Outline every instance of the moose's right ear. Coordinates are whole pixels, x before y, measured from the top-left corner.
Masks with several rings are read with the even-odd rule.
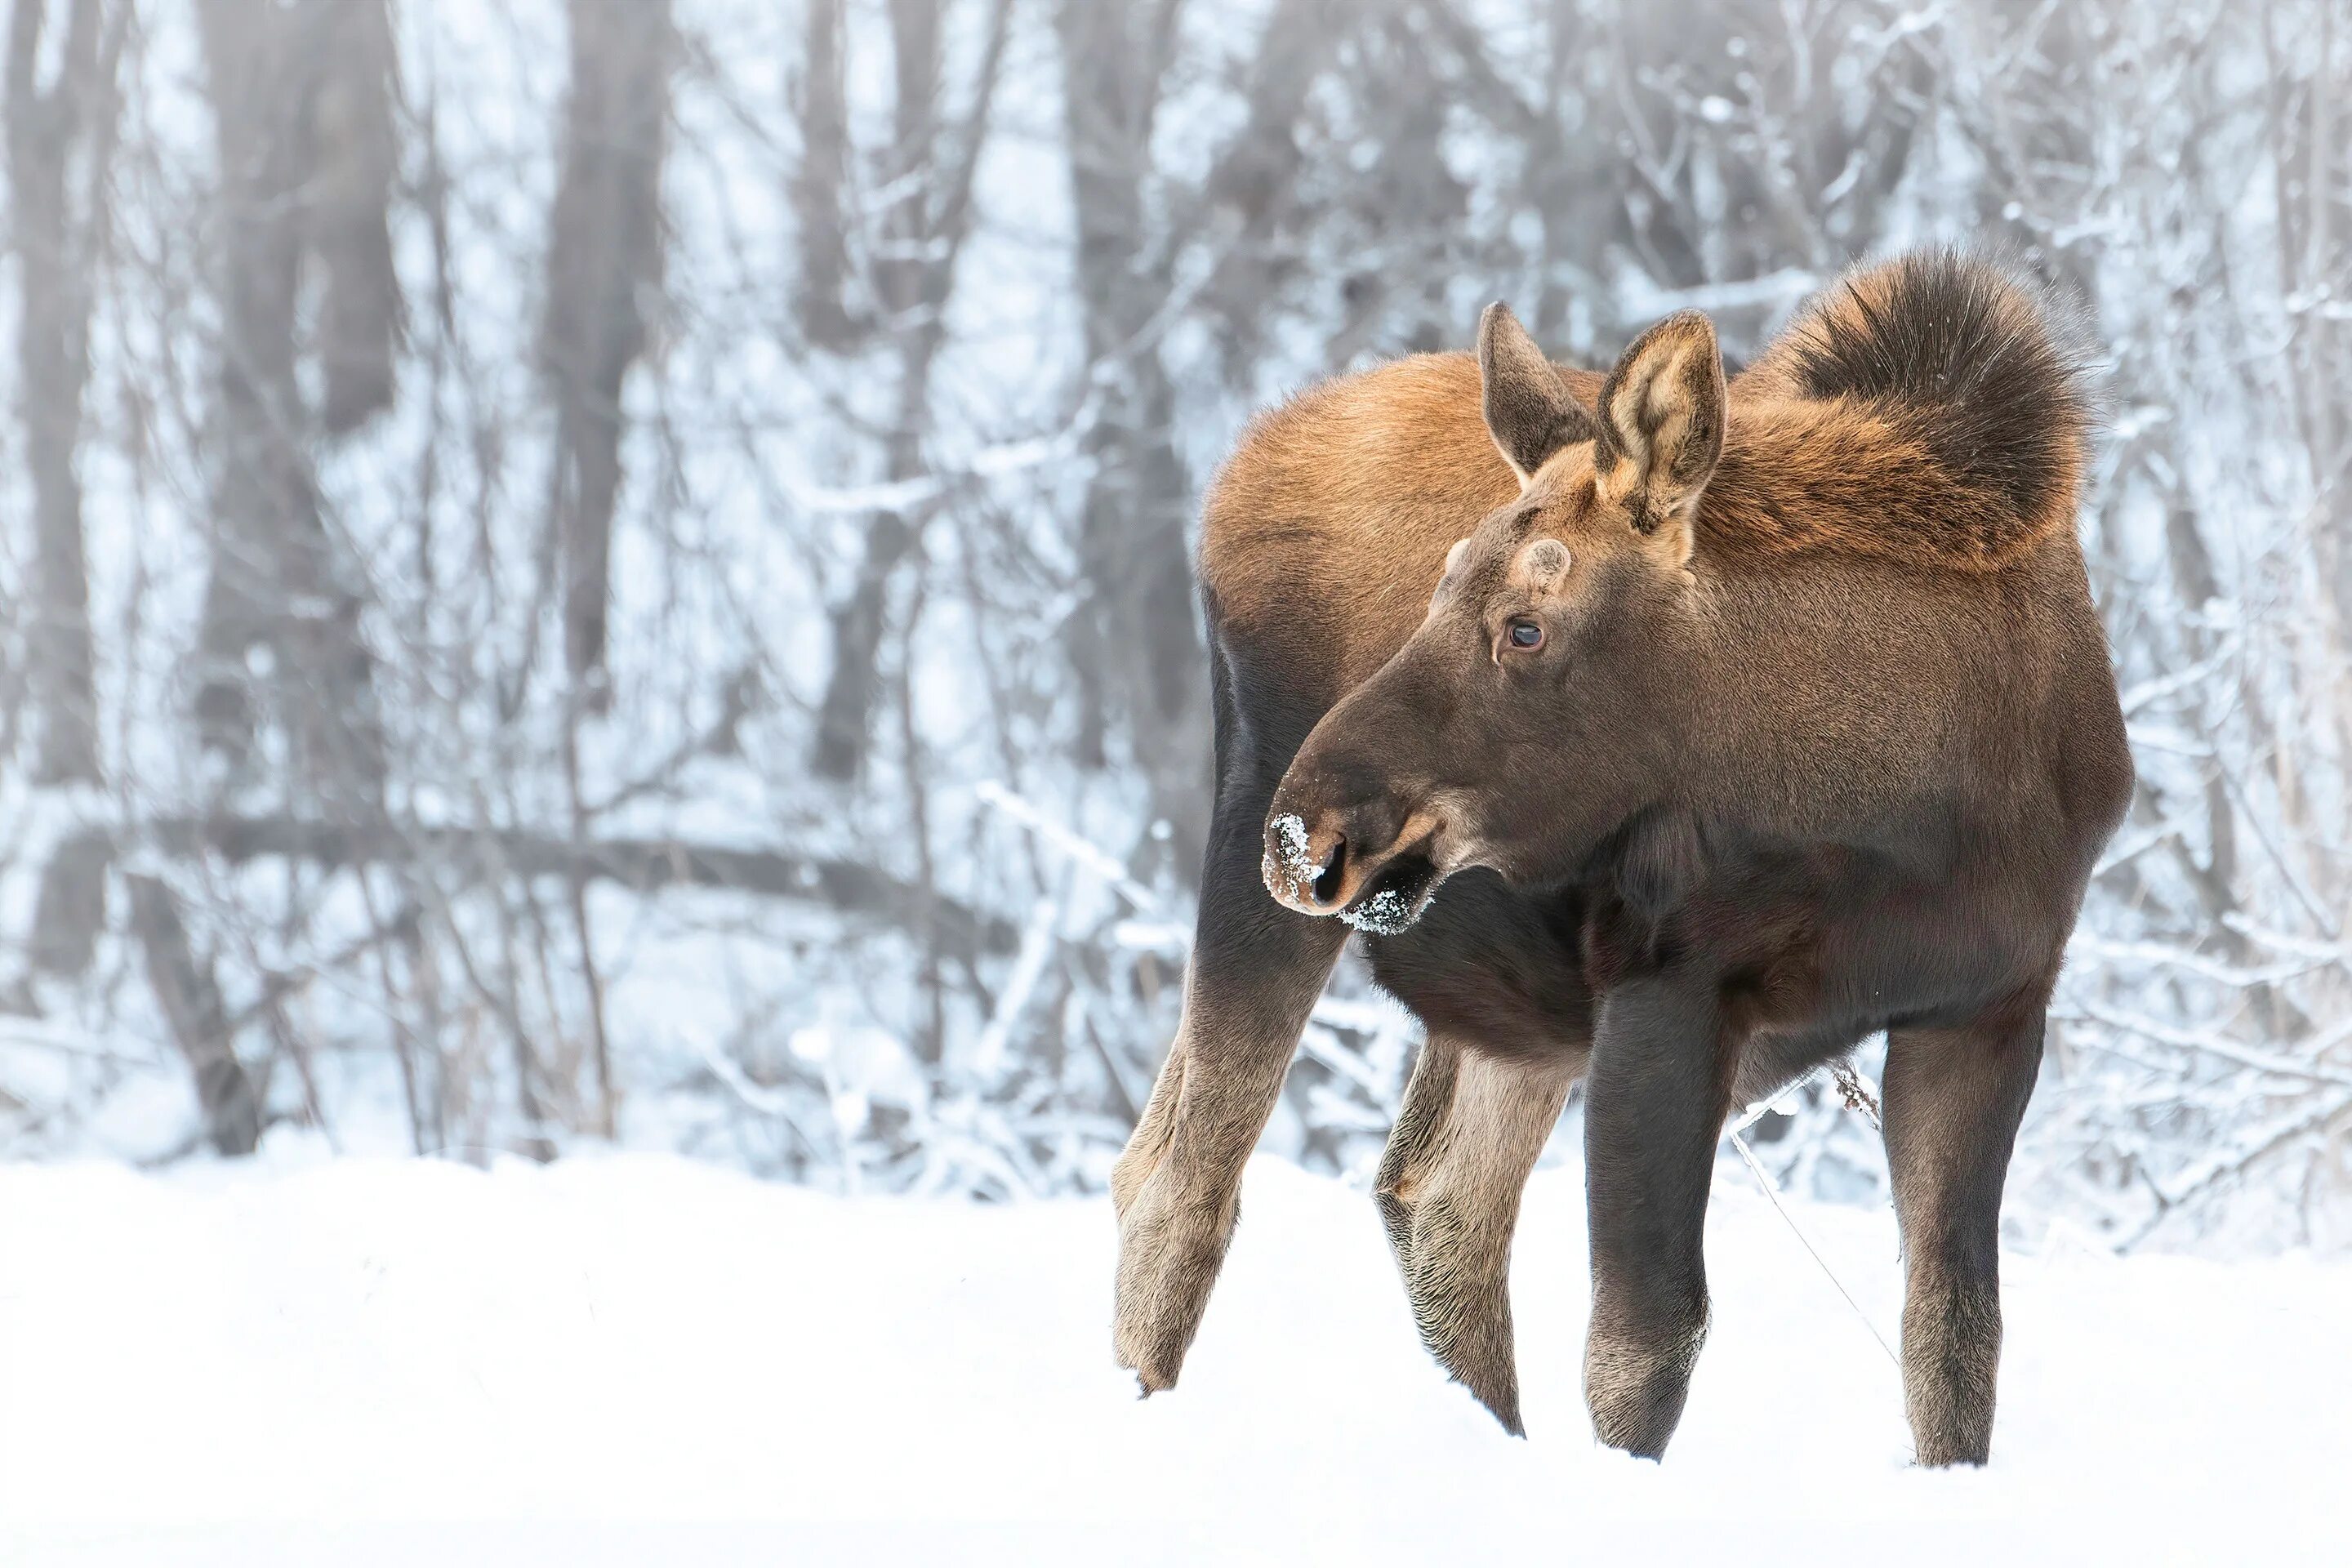
[[[1600,430],[1594,416],[1574,398],[1562,379],[1507,306],[1496,301],[1482,315],[1478,342],[1485,418],[1492,438],[1525,487],[1546,460],[1567,445],[1595,439]]]

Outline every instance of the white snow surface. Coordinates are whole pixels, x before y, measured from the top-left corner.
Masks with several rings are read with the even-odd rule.
[[[824,1195],[665,1156],[618,1155],[538,1166],[297,1157],[145,1174],[108,1163],[0,1166],[0,1563],[1444,1563],[1499,1551],[1572,1561],[1632,1551],[1644,1563],[1874,1562],[2337,1562],[2352,1521],[2352,1267],[2291,1256],[2231,1264],[2145,1254],[2120,1260],[2057,1235],[2006,1263],[2008,1332],[1993,1466],[1982,1472],[1933,1473],[1911,1465],[1896,1372],[1787,1226],[1755,1192],[1720,1182],[1707,1239],[1716,1317],[1682,1426],[1662,1466],[1599,1449],[1581,1411],[1578,1370],[1587,1304],[1580,1174],[1571,1164],[1538,1173],[1514,1262],[1528,1441],[1510,1439],[1420,1350],[1367,1195],[1266,1158],[1251,1165],[1238,1238],[1179,1388],[1144,1403],[1110,1363],[1108,1325],[1115,1232],[1107,1199],[986,1205]],[[1890,1341],[1900,1319],[1896,1239],[1887,1213],[1792,1204],[1795,1218]]]

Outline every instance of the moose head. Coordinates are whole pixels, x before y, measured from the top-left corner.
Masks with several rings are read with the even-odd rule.
[[[1675,713],[1685,707],[1696,673],[1686,663],[1705,591],[1691,569],[1697,504],[1723,451],[1726,384],[1713,324],[1695,310],[1671,316],[1640,336],[1604,381],[1595,410],[1581,405],[1512,313],[1497,302],[1482,318],[1478,348],[1486,426],[1522,489],[1451,548],[1423,624],[1384,667],[1328,712],[1299,749],[1273,798],[1265,826],[1265,884],[1286,907],[1390,933],[1412,923],[1445,876],[1472,866],[1489,866],[1517,882],[1566,879],[1604,836],[1661,792],[1674,756]]]

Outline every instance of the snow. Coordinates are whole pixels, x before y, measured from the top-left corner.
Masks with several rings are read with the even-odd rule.
[[[1295,896],[1320,875],[1323,866],[1309,852],[1309,837],[1303,819],[1297,813],[1283,813],[1273,818],[1272,829],[1279,843],[1279,858],[1271,847],[1262,863],[1262,876],[1270,889],[1278,876],[1284,878]]]
[[[1530,1190],[1515,1271],[1528,1441],[1511,1440],[1419,1350],[1366,1195],[1270,1159],[1252,1164],[1234,1251],[1178,1389],[1143,1403],[1110,1362],[1107,1326],[1115,1236],[1104,1199],[997,1205],[828,1196],[658,1154],[574,1159],[551,1166],[322,1158],[278,1145],[264,1161],[147,1175],[106,1163],[0,1166],[0,1561],[14,1563],[1024,1563],[1460,1561],[1482,1550],[1570,1555],[1635,1547],[1646,1561],[1839,1562],[1899,1551],[1904,1563],[2303,1561],[2352,1535],[2351,1267],[2293,1256],[2230,1264],[2141,1253],[2121,1260],[2057,1233],[2008,1263],[2008,1340],[1994,1465],[1985,1472],[1930,1473],[1910,1465],[1895,1370],[1761,1196],[1723,1183],[1708,1237],[1717,1317],[1681,1431],[1661,1467],[1595,1447],[1577,1388],[1585,1300],[1580,1182],[1573,1165],[1539,1171]],[[1900,1314],[1894,1226],[1885,1212],[1791,1203],[1808,1237],[1890,1340]]]
[[[1375,934],[1391,935],[1402,932],[1412,924],[1420,910],[1397,889],[1384,888],[1377,891],[1360,907],[1339,910],[1339,918],[1352,928]]]

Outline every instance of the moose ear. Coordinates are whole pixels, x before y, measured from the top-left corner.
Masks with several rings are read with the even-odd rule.
[[[1704,313],[1686,310],[1658,322],[1633,343],[1605,382],[1599,400],[1604,436],[1595,452],[1601,493],[1612,501],[1631,503],[1635,527],[1646,535],[1664,522],[1676,524],[1685,534],[1699,498],[1720,457],[1724,434],[1725,379],[1714,328]]]
[[[1570,444],[1595,439],[1600,432],[1588,410],[1577,402],[1554,367],[1506,305],[1496,301],[1482,315],[1478,342],[1485,418],[1492,438],[1524,486],[1549,458]]]

